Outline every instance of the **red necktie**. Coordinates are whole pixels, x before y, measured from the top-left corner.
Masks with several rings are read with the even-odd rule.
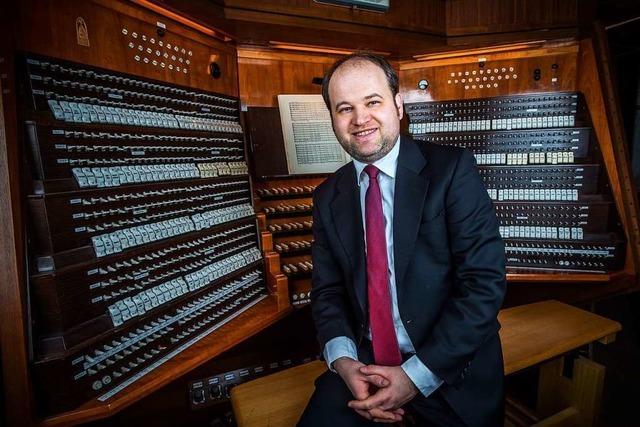
[[[382,201],[380,189],[377,178],[379,171],[374,165],[367,165],[364,170],[369,177],[369,185],[365,198],[365,205],[367,268],[369,318],[374,356],[376,364],[386,366],[399,366],[402,362],[392,316],[392,305],[389,290],[389,285],[387,249],[385,234],[385,223],[382,208]]]

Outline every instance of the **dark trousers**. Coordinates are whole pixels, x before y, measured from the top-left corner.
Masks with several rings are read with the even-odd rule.
[[[380,426],[385,424],[375,423],[364,418],[347,406],[348,402],[354,399],[350,391],[340,376],[336,373],[327,371],[315,380],[315,390],[297,426],[304,427]],[[415,422],[414,426],[425,427],[461,427],[466,426],[442,396],[440,392],[437,390],[426,398],[419,394],[403,407],[406,413],[406,420]],[[364,345],[359,351],[359,360],[370,364],[372,359],[370,346]]]

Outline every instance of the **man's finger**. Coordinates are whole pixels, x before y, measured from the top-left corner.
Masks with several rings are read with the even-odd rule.
[[[389,424],[397,422],[394,420],[380,419],[376,418],[372,418],[372,422],[373,421],[376,423],[387,423]]]
[[[354,387],[354,390],[352,390],[352,393],[357,400],[363,400],[369,397],[371,395],[370,394],[366,389],[358,387]]]
[[[380,388],[385,387],[389,385],[389,381],[385,378],[379,375],[367,375],[363,377],[363,379],[372,384]]]
[[[369,411],[369,413],[373,418],[375,420],[385,420],[385,422],[397,422],[402,420],[402,416],[393,413],[389,411],[385,411],[379,408],[374,408]]]
[[[366,366],[361,366],[359,369],[362,374],[369,375],[379,375],[383,377],[386,377],[388,367],[381,366],[377,365],[364,365]]]
[[[386,402],[386,396],[381,394],[382,393],[378,392],[377,393],[363,400],[353,400],[348,403],[348,406],[354,409],[368,410],[379,407]]]
[[[374,418],[370,415],[368,411],[366,411],[355,409],[356,413],[357,413],[361,416],[369,420],[371,420]]]
[[[392,412],[401,416],[404,416],[405,412],[404,409],[400,408],[393,410]]]

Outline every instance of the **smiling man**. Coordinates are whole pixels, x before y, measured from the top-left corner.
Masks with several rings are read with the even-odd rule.
[[[477,172],[472,154],[465,150],[426,143],[419,145],[399,134],[403,110],[397,75],[385,59],[366,53],[357,53],[338,60],[323,78],[323,97],[331,113],[334,132],[342,146],[354,159],[326,180],[314,193],[312,313],[329,370],[316,380],[316,389],[300,421],[300,426],[362,426],[379,422],[394,423],[410,416],[421,426],[502,426],[503,390],[503,364],[496,317],[505,293],[504,250],[492,204]]]

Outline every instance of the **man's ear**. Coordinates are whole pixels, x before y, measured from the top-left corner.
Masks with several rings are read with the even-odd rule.
[[[398,112],[398,118],[400,121],[403,117],[403,101],[402,97],[400,93],[397,93],[395,96],[395,101]]]

